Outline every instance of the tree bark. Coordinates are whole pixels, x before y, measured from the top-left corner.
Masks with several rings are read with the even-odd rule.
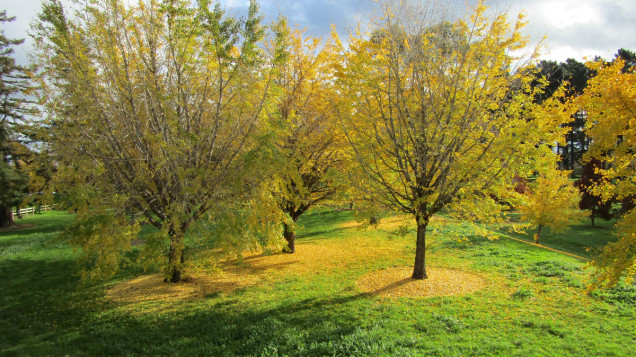
[[[284,238],[285,238],[287,242],[287,246],[283,248],[283,252],[286,253],[291,254],[295,253],[295,233],[290,225],[284,223]]]
[[[0,227],[4,227],[13,226],[14,224],[13,211],[11,206],[6,206],[2,205],[4,206],[0,206]]]
[[[169,233],[171,241],[170,245],[169,254],[168,271],[167,269],[166,275],[165,282],[176,283],[180,282],[182,278],[182,272],[183,266],[185,259],[183,252],[183,242],[184,234],[173,231]]]
[[[542,232],[543,225],[538,225],[537,234],[535,236],[535,242],[536,244],[540,244],[541,230]]]
[[[414,279],[428,279],[426,272],[425,266],[426,232],[428,220],[421,219],[417,219],[417,232],[416,251],[416,255],[415,259],[413,272],[412,277]]]

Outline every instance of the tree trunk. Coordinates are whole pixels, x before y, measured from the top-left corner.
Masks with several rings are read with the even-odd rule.
[[[574,132],[572,132],[571,137],[571,143],[570,141],[571,149],[571,170],[574,170],[575,162],[575,155],[574,140],[575,140],[574,136]]]
[[[287,246],[283,248],[283,252],[286,253],[291,254],[295,253],[295,233],[291,226],[285,223],[284,224],[284,238],[285,238],[287,242]]]
[[[13,211],[11,206],[0,206],[0,227],[4,227],[13,226],[14,224]]]
[[[595,213],[593,209],[592,212],[590,216],[591,220],[591,223],[592,227],[595,227]]]
[[[538,225],[537,233],[534,238],[535,238],[535,242],[536,244],[540,244],[541,230],[542,232],[543,225]]]
[[[429,220],[417,219],[417,233],[416,250],[416,254],[413,272],[412,277],[414,279],[428,279],[426,272],[425,266],[426,232],[428,221]]]
[[[171,240],[169,254],[169,259],[168,266],[166,274],[165,282],[176,283],[180,282],[182,278],[182,272],[183,266],[185,259],[183,252],[183,242],[184,234],[173,231],[169,233]]]

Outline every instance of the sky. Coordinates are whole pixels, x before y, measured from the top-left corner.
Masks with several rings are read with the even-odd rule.
[[[623,48],[636,51],[636,1],[632,0],[491,0],[486,3],[496,12],[503,11],[516,15],[521,9],[526,11],[528,23],[525,32],[534,44],[547,35],[546,49],[540,58],[564,62],[568,57],[583,61],[585,57],[592,59],[597,55],[611,60],[619,48]],[[331,30],[331,25],[335,24],[341,37],[345,38],[348,30],[355,29],[357,23],[366,24],[377,4],[374,0],[259,0],[266,21],[272,21],[281,13],[287,17],[290,23],[306,29],[307,33],[313,36],[327,37]],[[40,8],[40,0],[0,0],[0,10],[6,10],[8,15],[17,17],[16,21],[4,24],[4,33],[10,38],[25,38],[25,43],[15,50],[15,57],[20,64],[28,64],[28,54],[32,51],[31,42],[28,37],[27,30]],[[244,14],[248,0],[220,0],[229,12],[238,15]],[[467,0],[451,0],[456,8],[465,8]],[[475,0],[468,0],[469,5]]]

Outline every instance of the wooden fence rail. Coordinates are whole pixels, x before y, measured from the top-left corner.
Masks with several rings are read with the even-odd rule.
[[[13,213],[14,216],[28,216],[29,214],[34,215],[37,213],[54,209],[55,205],[43,205],[45,206],[23,208],[18,210],[14,210]]]

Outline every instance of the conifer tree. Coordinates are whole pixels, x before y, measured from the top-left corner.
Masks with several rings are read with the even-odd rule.
[[[20,153],[25,148],[17,141],[26,109],[24,96],[29,87],[28,76],[24,67],[17,64],[13,58],[14,46],[22,44],[23,40],[7,38],[0,27],[0,227],[14,225],[12,210],[20,204],[27,190],[28,179],[23,168],[24,164],[21,160]],[[12,21],[16,18],[7,16],[6,11],[0,11],[0,26]]]

